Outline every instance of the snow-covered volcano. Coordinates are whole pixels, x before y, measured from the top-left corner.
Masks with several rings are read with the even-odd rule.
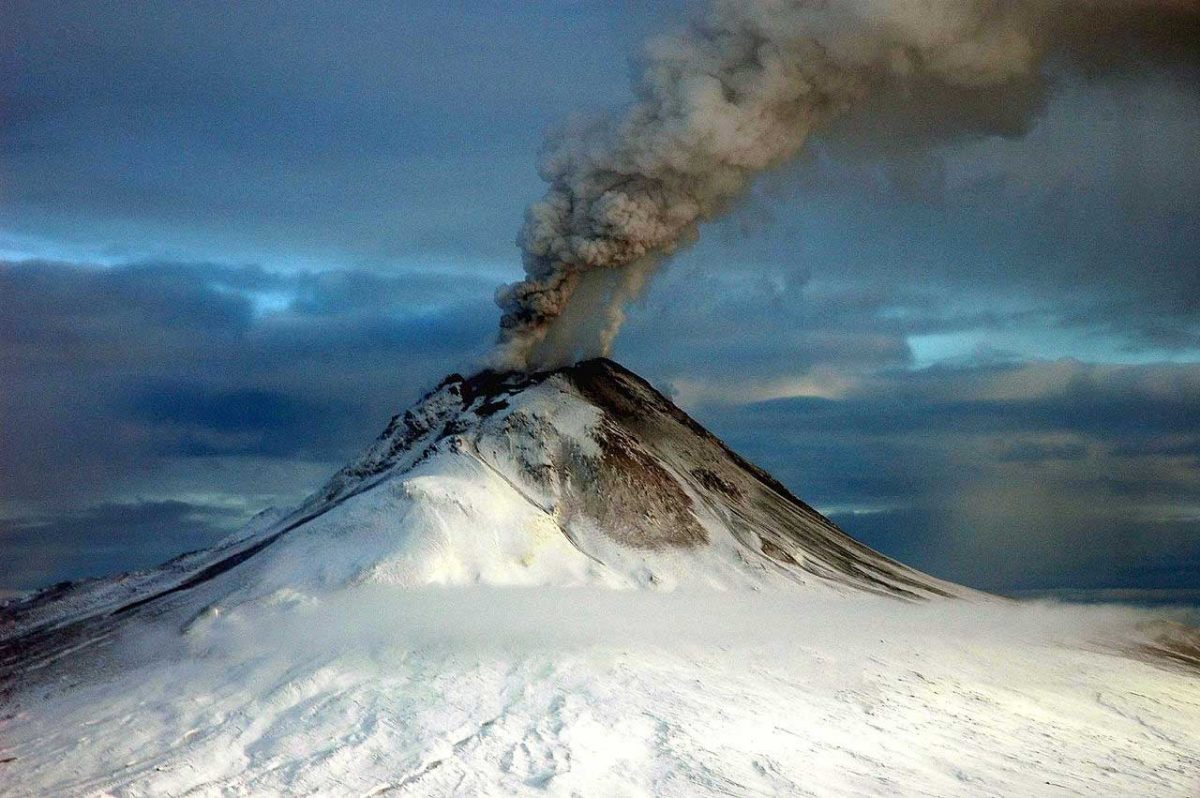
[[[830,791],[953,794],[1053,792],[1039,767],[1073,789],[1096,778],[1100,753],[1118,763],[1112,794],[1138,784],[1149,795],[1200,783],[1200,685],[1186,671],[1198,652],[1185,632],[1159,625],[1153,638],[1137,613],[1022,609],[912,570],[854,541],[764,472],[741,459],[640,378],[609,360],[598,359],[546,373],[453,375],[391,423],[368,450],[290,513],[267,513],[213,549],[182,556],[153,571],[58,587],[4,608],[0,621],[0,794],[41,794],[771,794]],[[1102,714],[1111,727],[1102,740],[1086,731]]]
[[[367,583],[406,585],[600,585],[616,587],[793,587],[825,592],[865,591],[910,599],[967,594],[966,590],[905,567],[856,542],[764,472],[739,457],[639,377],[608,359],[594,359],[563,369],[531,375],[484,373],[468,378],[452,375],[389,425],[369,449],[291,513],[264,516],[213,549],[181,557],[157,571],[65,587],[9,608],[4,633],[8,639],[100,615],[115,617],[178,604],[263,598],[275,593]]]

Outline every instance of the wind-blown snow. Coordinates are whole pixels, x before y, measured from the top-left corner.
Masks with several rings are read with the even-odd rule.
[[[52,687],[4,721],[0,794],[9,795],[790,795],[1193,795],[1200,785],[1200,679],[1123,656],[1118,644],[1135,642],[1143,615],[1129,609],[953,603],[913,606],[879,598],[813,600],[790,592],[748,593],[607,591],[593,589],[409,589],[362,585],[330,595],[301,594],[196,617],[184,629],[153,624],[127,628],[109,654],[75,676],[78,686]]]

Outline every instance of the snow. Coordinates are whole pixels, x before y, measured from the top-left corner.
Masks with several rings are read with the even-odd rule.
[[[156,622],[130,628],[70,686],[50,685],[2,725],[3,795],[778,795],[1192,795],[1200,785],[1200,678],[1125,656],[1119,644],[1133,642],[1146,615],[1123,608],[945,602],[919,607],[879,598],[815,600],[792,592],[608,591],[595,588],[406,588],[361,584],[320,598],[245,604],[195,619],[184,632]]]
[[[398,479],[385,481],[372,491],[353,497],[281,541],[271,557],[260,564],[248,563],[246,580],[255,594],[286,588],[334,586],[363,582],[408,586],[489,584],[493,585],[584,584],[599,566],[568,542],[549,515],[516,492],[506,481],[475,459],[442,455],[431,458]]]

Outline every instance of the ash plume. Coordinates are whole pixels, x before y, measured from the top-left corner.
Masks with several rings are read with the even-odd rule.
[[[1021,133],[1035,118],[1050,71],[1072,68],[1089,77],[1173,65],[1195,66],[1200,38],[1200,4],[1194,0],[717,0],[684,31],[650,41],[633,103],[617,114],[572,123],[546,144],[539,172],[549,185],[544,197],[529,208],[519,238],[526,278],[498,289],[496,300],[502,310],[501,329],[492,361],[497,368],[520,369],[559,365],[587,355],[606,354],[624,318],[624,306],[639,294],[662,260],[697,237],[699,224],[722,214],[761,172],[783,165],[798,154],[812,134],[849,109],[878,102],[883,127],[933,143],[969,136]]]

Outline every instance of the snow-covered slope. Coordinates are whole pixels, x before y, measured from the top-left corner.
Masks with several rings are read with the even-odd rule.
[[[265,514],[213,549],[186,555],[150,572],[59,587],[3,609],[0,633],[0,795],[408,794],[828,794],[835,793],[1030,794],[1062,792],[1180,794],[1200,785],[1200,688],[1196,641],[1188,630],[1129,611],[1020,607],[923,575],[864,547],[715,439],[641,379],[608,360],[595,360],[544,374],[452,376],[390,425],[368,451],[292,512]]]
[[[594,588],[411,588],[363,584],[319,595],[298,594],[121,626],[102,650],[84,649],[53,678],[8,698],[0,722],[0,794],[8,796],[446,795],[607,796],[937,795],[942,796],[1191,796],[1200,794],[1200,678],[1135,656],[1145,618],[1132,610],[943,601],[914,605],[874,596],[816,597],[794,591],[617,591]]]

